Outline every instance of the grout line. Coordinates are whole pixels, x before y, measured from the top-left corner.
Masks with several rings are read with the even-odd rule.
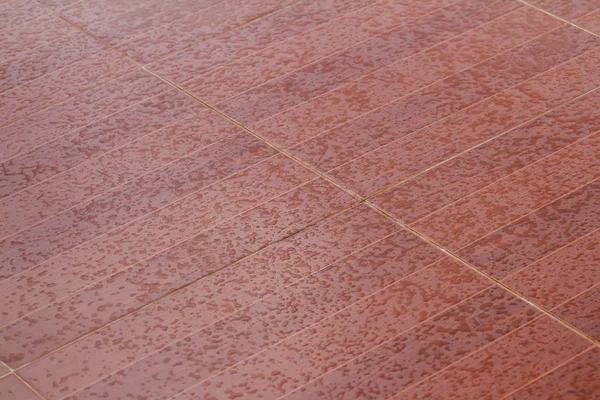
[[[30,384],[22,377],[15,371],[14,370],[12,374],[19,380],[29,389],[42,400],[46,400],[46,398],[36,389]]]
[[[515,0],[518,2],[548,15],[563,22],[581,30],[593,36],[600,38],[600,35],[595,33],[580,26],[570,21],[560,17],[550,12],[529,3],[523,0]],[[589,13],[582,15],[576,19],[582,18],[599,10],[594,10]]]
[[[402,222],[378,207],[367,200],[364,203],[376,211],[391,219],[408,231],[447,254],[456,261],[461,263],[479,275],[487,279],[497,286],[507,291],[517,298],[523,301],[531,306],[535,309],[559,323],[595,345],[600,347],[600,342],[599,342],[587,334],[560,318],[554,315],[526,297],[515,291],[505,284],[479,269],[453,252],[447,249],[425,235]]]
[[[572,357],[552,368],[535,378],[529,381],[515,389],[511,391],[507,394],[501,397],[499,400],[503,400],[516,393],[537,381],[541,379],[566,365],[590,351],[592,351],[596,347],[592,346]]]
[[[566,300],[551,308],[550,311],[553,311],[561,307],[574,300],[582,295],[599,287],[600,287],[600,282],[596,282],[596,283],[576,294]]]

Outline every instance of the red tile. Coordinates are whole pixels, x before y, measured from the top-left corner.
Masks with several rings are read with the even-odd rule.
[[[502,279],[513,272],[530,264],[576,239],[597,229],[600,225],[600,181],[595,181],[555,201],[533,213],[528,215],[460,250],[457,254],[480,269],[497,279]]]
[[[597,341],[600,341],[600,284],[596,284],[595,286],[584,292],[573,299],[553,310],[552,313],[574,326]]]
[[[41,76],[56,71],[73,63],[105,50],[106,46],[100,42],[81,32],[77,31],[70,35],[63,37],[43,46],[21,53],[18,57],[0,65],[0,93],[16,87]]]
[[[70,342],[182,287],[214,273],[276,241],[280,240],[350,204],[352,199],[340,190],[332,192],[331,184],[319,180],[290,192],[217,227],[197,235],[92,286],[63,301],[42,310],[4,329],[1,341],[1,358],[11,365],[21,365]],[[391,228],[398,229],[390,222]],[[172,333],[173,340],[177,333]]]
[[[0,26],[4,28],[14,28],[19,26],[50,12],[34,1],[28,0],[13,0],[11,1],[4,1],[0,3]]]
[[[271,0],[263,1],[253,0],[249,1],[233,0],[225,0],[203,10],[199,13],[188,15],[173,23],[134,37],[129,37],[127,41],[121,43],[116,47],[141,63],[148,63],[218,35],[237,28],[289,6],[296,2],[292,0]],[[135,11],[133,17],[139,12]]]
[[[269,280],[275,278],[274,271],[281,275],[266,286],[266,291],[256,290],[234,297],[238,303],[241,299],[263,297],[272,290],[276,293],[225,319],[87,388],[74,397],[95,398],[107,392],[113,397],[141,396],[148,398],[163,398],[177,393],[256,353],[262,349],[303,329],[332,313],[336,312],[439,259],[442,254],[410,234],[401,232],[378,241],[381,234],[389,229],[388,222],[360,207],[318,225],[311,231],[279,245],[246,264],[245,268],[260,269],[250,274],[251,282],[240,281],[226,293],[231,298],[235,287],[256,282],[254,276],[263,272]],[[335,238],[345,230],[351,234],[339,248]],[[467,279],[474,285],[473,279],[462,277],[463,286],[456,287],[454,294],[467,290]],[[348,254],[351,250],[358,252],[330,266],[326,264]],[[292,285],[277,293],[276,282]],[[185,296],[198,297],[198,288]],[[324,258],[324,252],[333,250],[335,255]],[[237,304],[232,299],[226,308],[230,309]],[[363,250],[359,247],[376,242]],[[323,243],[315,249],[315,243]],[[372,228],[362,229],[366,224]],[[408,320],[416,318],[409,315]]]
[[[179,35],[173,35],[169,30],[158,31],[147,37],[126,46],[128,53],[134,57],[149,61],[171,53],[175,50],[183,50],[165,59],[150,65],[151,69],[173,81],[179,83],[255,52],[280,41],[323,24],[344,14],[373,2],[372,0],[307,0],[258,19],[232,30],[226,31],[243,21],[249,21],[261,16],[266,10],[264,0],[261,7],[256,6],[256,2],[226,1],[200,16],[181,23],[176,28]],[[167,42],[169,46],[156,45]],[[237,18],[231,18],[232,13]]]
[[[455,0],[436,0],[427,2],[407,3],[392,3],[388,2],[378,3],[355,11],[285,40],[218,68],[214,68],[214,59],[195,60],[194,66],[199,66],[200,62],[206,62],[213,69],[196,78],[186,82],[182,87],[210,103],[215,104],[254,87],[293,71],[327,56],[421,16]],[[173,74],[186,74],[178,63],[171,67]],[[258,45],[253,45],[246,52],[256,49]],[[172,58],[180,62],[182,57],[176,56]],[[285,13],[276,14],[281,18]],[[285,29],[286,34],[291,29]],[[233,44],[241,43],[236,40]],[[233,54],[240,56],[239,52]],[[227,53],[228,57],[233,53]],[[175,81],[184,80],[180,78]]]
[[[600,270],[598,266],[600,262],[600,230],[597,229],[542,259],[504,279],[503,283],[548,310],[553,308],[595,285],[600,284]]]
[[[579,354],[586,349],[590,348],[592,344],[552,319],[543,315],[536,320],[496,341],[487,347],[449,366],[438,374],[395,396],[393,400],[408,399],[443,399],[450,393],[454,396],[465,400],[470,399],[500,398]]]
[[[570,21],[570,23],[574,19],[582,16],[600,8],[600,6],[596,0],[566,0],[568,1],[560,0],[533,0],[531,3],[535,6],[555,15]]]
[[[456,250],[473,242],[525,215],[594,180],[600,175],[600,112],[596,118],[599,123],[595,128],[599,133],[590,136],[562,150],[556,152],[459,200],[411,225],[415,229],[449,249]],[[474,170],[481,165],[487,165],[485,172],[490,174],[502,172],[502,168],[507,166],[511,169],[516,169],[528,163],[518,159],[509,160],[510,165],[502,164],[504,155],[515,155],[515,150],[525,157],[530,153],[534,158],[545,156],[555,144],[562,145],[560,137],[546,141],[530,131],[516,140],[506,137],[500,138],[498,142],[506,140],[508,145],[497,143],[474,150],[471,156],[470,168]],[[551,127],[558,126],[565,135],[568,141],[577,135],[554,120],[554,125],[545,125],[542,130],[551,132]],[[546,149],[526,146],[524,142],[546,145]],[[578,115],[570,121],[580,125],[584,119]],[[459,177],[461,170],[454,170]],[[489,147],[497,147],[488,153]],[[478,187],[472,184],[472,192]]]
[[[350,360],[413,327],[483,289],[487,284],[461,264],[446,260],[412,275],[304,330],[292,337],[229,369],[225,372],[191,389],[183,398],[233,398],[237,397],[276,398],[290,392],[335,367]]]
[[[47,142],[93,123],[119,111],[130,107],[172,88],[155,77],[143,71],[139,70],[94,89],[83,93],[77,96],[1,129],[0,133],[5,140],[0,145],[0,160],[5,161],[17,155],[31,150]]]
[[[58,9],[59,8],[65,7],[79,0],[39,0],[39,4],[40,3],[54,10]]]
[[[576,20],[575,24],[596,34],[596,35],[600,35],[600,8],[598,11],[591,13]]]
[[[274,154],[275,150],[264,143],[243,132],[141,177],[107,193],[90,200],[7,238],[0,242],[2,271],[0,277],[4,279],[28,269],[83,243],[154,211],[198,190],[250,166]]]
[[[77,26],[86,27],[99,21],[107,21],[126,12],[136,8],[145,3],[148,3],[148,0],[130,0],[126,1],[118,0],[113,0],[91,1],[77,1],[64,7],[57,11],[59,15]]]
[[[42,109],[65,100],[110,81],[138,68],[135,64],[119,53],[111,49],[107,49],[84,59],[53,72],[45,75],[0,94],[0,119],[4,122],[9,123],[30,115]]]
[[[412,222],[430,212],[430,208],[440,200],[442,186],[438,189],[440,178],[433,173],[443,168],[436,168],[430,171],[426,170],[466,150],[522,124],[548,110],[559,106],[595,88],[600,86],[600,71],[595,67],[600,61],[600,49],[596,49],[493,96],[473,106],[427,126],[377,149],[328,173],[338,182],[365,197],[396,183],[404,181],[424,171],[422,175],[398,186],[373,199],[374,202],[407,222]],[[443,193],[456,199],[463,196],[459,187],[453,185],[452,190],[447,190]],[[455,176],[443,176],[443,181],[448,185]],[[421,185],[417,183],[430,177],[432,183]]]
[[[5,295],[5,304],[0,315],[1,327],[71,295],[80,290],[130,267],[198,234],[204,232],[261,204],[315,178],[314,174],[283,156],[279,155],[265,160],[144,217],[77,247],[19,275],[0,283],[1,290]],[[267,176],[271,177],[266,184],[262,181]]]
[[[572,26],[568,26],[550,33],[415,93],[305,142],[291,149],[292,154],[322,171],[327,171],[438,120],[473,105],[589,50],[600,45],[600,40]],[[539,57],[530,57],[534,53]]]
[[[350,398],[355,399],[376,397],[386,398],[434,373],[471,353],[511,332],[540,314],[502,289],[492,288],[465,300],[456,306],[406,332],[398,332],[392,339],[340,366],[330,363],[329,372],[298,389],[286,398],[304,399],[309,398]],[[446,291],[454,285],[440,286],[440,291]]]
[[[10,372],[9,370],[4,364],[0,363],[0,376],[2,376]]]
[[[293,73],[274,80],[239,95],[218,105],[219,109],[243,124],[252,124],[327,92],[389,64],[408,57],[519,7],[519,4],[505,1],[496,1],[492,4],[478,0],[465,0],[411,22],[336,54],[300,69]]]
[[[517,391],[507,398],[507,400],[519,400],[526,399],[530,400],[545,399],[578,400],[589,400],[595,398],[600,391],[600,349],[595,347],[566,364]]]
[[[8,400],[39,400],[40,398],[25,385],[22,381],[18,379],[15,375],[11,374],[4,377],[0,379],[0,398]]]

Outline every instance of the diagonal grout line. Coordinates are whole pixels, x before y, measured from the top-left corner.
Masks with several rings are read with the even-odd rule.
[[[466,266],[478,274],[484,277],[497,286],[509,292],[514,296],[528,304],[540,312],[546,315],[597,346],[600,346],[600,342],[590,336],[572,325],[543,308],[519,293],[513,290],[508,286],[479,269],[467,261],[463,259],[451,251],[442,246],[432,239],[411,227],[405,224],[367,200],[363,202],[376,211],[391,219],[418,237],[447,254],[452,258]]]
[[[541,379],[568,364],[588,352],[593,350],[596,346],[592,346],[572,357],[552,368],[535,378],[515,389],[511,391],[507,394],[501,397],[499,400],[503,400],[516,393],[537,381]]]
[[[42,400],[46,400],[46,398],[36,389],[15,371],[11,372],[17,379],[36,395]]]
[[[596,288],[600,287],[600,282],[596,282],[595,284],[571,297],[564,301],[553,307],[550,311],[554,311],[575,299],[586,293],[596,289]]]
[[[516,0],[516,1],[534,9],[535,9],[552,17],[572,26],[581,30],[587,33],[600,38],[600,35],[597,34],[578,25],[570,21],[560,17],[550,12],[529,3],[523,0]],[[582,16],[576,19],[582,18],[599,10],[595,10]]]

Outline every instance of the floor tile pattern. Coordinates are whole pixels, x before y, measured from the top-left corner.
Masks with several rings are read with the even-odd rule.
[[[591,0],[0,0],[0,321],[0,399],[514,399],[600,399],[600,2]]]

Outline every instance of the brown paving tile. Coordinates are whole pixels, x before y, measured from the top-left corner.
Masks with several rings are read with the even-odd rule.
[[[249,296],[233,297],[231,292],[223,297],[217,293],[224,290],[216,288],[212,295],[205,292],[205,286],[197,289],[201,291],[190,296],[189,290],[195,291],[196,286],[192,285],[182,292],[156,303],[130,318],[124,319],[53,354],[26,367],[22,371],[40,385],[41,390],[52,398],[59,394],[65,395],[78,390],[125,367],[133,362],[141,359],[177,340],[182,339],[197,330],[235,311],[254,297],[251,293],[245,293]],[[248,232],[251,241],[262,229],[266,236],[274,235],[272,219],[279,219],[297,227],[316,222],[334,209],[339,208],[348,197],[344,194],[345,199],[331,192],[331,186],[320,180],[321,189],[306,187],[301,194],[294,195],[296,206],[280,202],[280,208],[286,215],[280,215],[274,210],[261,210],[261,216],[270,220],[264,226],[260,221],[256,230],[252,225],[243,227],[238,226],[237,229]],[[68,371],[71,367],[64,365],[64,359],[79,358],[86,368]],[[378,236],[382,232],[392,232],[398,228],[387,221],[387,227],[375,228],[374,235]],[[206,308],[195,309],[200,301],[200,293],[208,294],[209,303]],[[373,219],[372,215],[366,219],[358,220],[357,225],[371,224]],[[196,269],[198,260],[190,260],[188,268]],[[124,347],[111,345],[122,340],[128,344]],[[217,236],[212,239],[214,246],[224,239]],[[128,340],[132,335],[139,338],[135,343]],[[223,248],[224,252],[234,247],[226,244]],[[290,220],[291,214],[297,214],[295,222]],[[207,259],[207,268],[214,268]],[[211,254],[206,254],[197,256],[205,258]],[[253,292],[253,284],[247,288]],[[58,375],[71,378],[64,380]],[[271,239],[282,239],[285,235]],[[243,285],[242,281],[235,279],[239,284]],[[91,357],[96,359],[91,364]],[[222,276],[217,274],[215,280]],[[262,241],[266,238],[258,237]]]
[[[32,360],[147,304],[158,299],[183,286],[213,273],[248,255],[305,227],[350,204],[352,199],[340,190],[332,192],[332,185],[320,180],[297,189],[243,214],[239,217],[215,227],[100,282],[63,301],[42,310],[4,329],[3,333],[1,358],[11,365],[21,365]],[[57,324],[57,315],[61,315],[62,324]],[[389,225],[396,229],[390,221]]]
[[[112,49],[107,49],[84,59],[53,72],[45,75],[0,94],[0,118],[4,125],[32,114],[42,109],[65,100],[110,81],[136,69],[137,65]]]
[[[390,229],[389,222],[361,207],[347,212],[319,225],[302,235],[277,245],[262,255],[247,262],[244,270],[259,268],[269,282],[266,286],[268,291],[253,291],[244,296],[235,298],[264,299],[227,318],[81,391],[75,398],[96,398],[109,391],[111,397],[140,396],[150,398],[161,398],[181,391],[256,353],[262,348],[275,343],[305,328],[332,313],[336,312],[443,257],[441,253],[406,232],[399,232],[382,240],[377,237]],[[413,313],[418,299],[429,303],[429,307],[439,307],[443,301],[430,299],[415,293],[411,295],[397,290],[391,292],[405,301],[414,300],[413,310],[407,312],[404,324],[424,316]],[[455,276],[460,283],[447,300],[468,289],[467,281],[476,286],[472,278]],[[341,246],[333,239],[345,230],[351,233]],[[275,291],[283,283],[290,286],[270,297],[263,298],[271,290]],[[355,254],[326,267],[327,263],[358,250]],[[252,285],[256,272],[252,272],[250,281],[243,281],[235,285]],[[186,296],[197,296],[195,289]],[[359,247],[375,242],[361,251]],[[333,256],[325,257],[325,252],[332,252]],[[412,287],[409,281],[403,287]],[[227,290],[227,296],[232,296],[232,292]],[[371,229],[365,230],[365,224]]]
[[[573,299],[553,310],[552,313],[574,326],[596,340],[600,342],[600,284],[596,284],[595,286],[584,292]]]
[[[520,400],[525,398],[530,400],[545,399],[578,400],[584,400],[597,399],[600,392],[600,349],[597,347],[590,350],[566,364],[517,391],[506,398],[512,400]]]
[[[18,379],[15,375],[11,374],[0,379],[0,398],[8,400],[39,400],[40,398],[25,385],[22,381]]]
[[[290,72],[374,36],[421,16],[437,8],[455,2],[455,0],[436,0],[413,3],[380,2],[347,14],[306,32],[297,35],[242,58],[212,70],[185,83],[183,87],[208,102],[215,104],[244,91]],[[185,74],[177,63],[172,74]],[[196,65],[202,61],[207,63],[213,60],[194,60]],[[283,12],[277,15],[283,16]],[[212,61],[211,67],[215,67]]]
[[[22,53],[17,57],[4,63],[0,63],[0,93],[16,87],[41,76],[56,71],[73,63],[105,50],[106,46],[100,42],[81,32],[77,31],[70,35],[65,36],[50,43]]]
[[[260,162],[219,182],[213,184],[185,198],[71,250],[0,284],[5,295],[5,306],[0,314],[2,326],[73,294],[77,291],[155,255],[175,245],[212,228],[263,203],[315,178],[309,171],[280,154]],[[271,177],[267,182],[263,182],[265,176]]]
[[[535,6],[566,20],[572,22],[573,19],[580,17],[600,8],[596,0],[533,0],[528,1]]]
[[[48,259],[58,255],[74,247],[175,201],[198,190],[267,158],[276,152],[271,148],[244,132],[219,142],[214,145],[130,182],[112,191],[90,200],[0,241],[2,271],[0,276],[4,279],[28,269]]]
[[[134,105],[173,88],[144,71],[138,70],[94,89],[80,94],[64,102],[42,111],[1,129],[0,134],[3,140],[0,144],[0,158],[3,162],[20,154],[31,150],[47,142],[93,123]]]
[[[600,125],[596,128],[599,133],[588,137],[563,150],[557,152],[460,200],[418,221],[411,226],[447,248],[456,250],[471,243],[517,219],[600,177]],[[502,151],[488,153],[482,149],[481,155],[471,166],[489,163],[488,171],[492,170],[494,161],[501,167],[499,154],[506,154],[517,147],[524,153],[536,149],[513,143],[509,147],[500,146]],[[543,144],[543,139],[539,139],[533,135],[523,135],[524,140]],[[576,122],[582,121],[577,117]],[[566,128],[562,132],[569,132]]]
[[[518,220],[458,251],[458,255],[474,265],[497,279],[501,279],[580,237],[597,229],[600,225],[600,181],[595,181],[569,194]]]
[[[568,26],[559,29],[446,79],[370,113],[362,117],[300,144],[290,150],[297,157],[323,171],[327,171],[438,120],[466,108],[589,50],[598,46],[600,40],[574,27]]]
[[[465,0],[406,24],[325,59],[314,63],[283,77],[276,79],[237,96],[218,105],[217,108],[243,124],[252,124],[298,104],[325,93],[335,88],[401,59],[408,57],[488,21],[507,13],[519,7],[518,3],[503,1],[486,2],[478,0]]]
[[[498,340],[487,347],[453,364],[437,374],[412,388],[393,397],[394,400],[407,399],[445,399],[450,395],[464,399],[500,398],[543,374],[591,347],[591,343],[550,318],[543,316],[538,319]]]
[[[376,197],[374,202],[407,223],[412,223],[451,204],[505,176],[512,173],[581,139],[600,129],[597,113],[597,108],[600,103],[600,89],[595,91],[562,106],[526,124],[507,132],[495,132],[502,135],[434,168],[428,170]],[[494,127],[492,117],[505,119],[496,113],[505,110],[504,108],[493,109],[492,115],[484,109],[479,116],[480,123],[473,134],[477,136],[478,130]],[[434,124],[425,133],[436,131],[440,124]],[[422,135],[415,135],[415,145],[425,145],[418,140]],[[353,169],[358,174],[357,169],[366,163],[359,162]],[[448,128],[455,127],[454,121],[450,121]],[[458,115],[457,122],[467,122]],[[442,136],[438,133],[435,138],[441,141]],[[445,128],[440,134],[449,134]],[[508,102],[506,106],[514,106],[513,102]],[[414,158],[423,154],[417,151]],[[490,122],[482,121],[489,116]],[[443,154],[450,157],[450,152]],[[393,153],[387,153],[391,158]],[[400,141],[399,146],[405,143]],[[378,159],[374,157],[373,162]]]
[[[538,315],[534,310],[501,289],[493,288],[468,299],[439,315],[403,333],[399,332],[389,340],[369,351],[340,366],[330,363],[326,374],[299,388],[286,398],[351,398],[355,399],[372,397],[385,398],[449,365],[470,353],[509,333]],[[440,291],[449,290],[453,283],[440,286]],[[376,330],[371,334],[377,336]]]
[[[546,309],[549,310],[557,306],[591,287],[600,283],[600,271],[598,267],[600,260],[600,230],[595,230],[554,253],[507,277],[503,282],[512,289],[522,294],[529,299],[536,302]]]
[[[255,2],[226,1],[214,7],[212,11],[201,16],[201,19],[195,18],[181,24],[176,28],[180,35],[173,36],[166,30],[154,33],[151,38],[141,38],[142,45],[136,42],[127,45],[127,52],[135,57],[139,57],[148,62],[160,56],[165,56],[178,49],[182,51],[156,63],[149,65],[151,69],[177,83],[181,82],[262,49],[272,44],[306,31],[375,1],[371,0],[354,0],[350,1],[330,0],[325,1],[307,0],[227,32],[228,27],[232,27],[237,23],[260,16],[261,7],[256,7]],[[155,44],[169,42],[170,47]],[[236,14],[237,20],[231,18],[232,12]],[[286,1],[286,6],[293,3]]]
[[[584,16],[580,18],[573,22],[581,27],[590,31],[597,35],[600,35],[600,5],[599,10]]]
[[[14,28],[18,26],[50,12],[45,9],[34,1],[28,0],[15,0],[11,1],[0,2],[0,26],[4,28]]]

